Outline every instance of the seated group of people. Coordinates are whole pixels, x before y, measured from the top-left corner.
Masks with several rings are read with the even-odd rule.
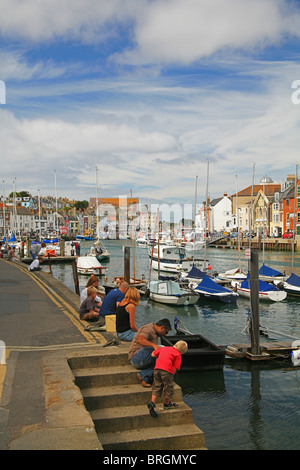
[[[104,288],[100,285],[97,277],[92,275],[89,280],[85,288],[81,293],[80,300],[80,309],[79,311],[80,319],[90,321],[96,321],[101,326],[105,324],[105,316],[110,315],[116,315],[117,329],[118,338],[125,341],[130,341],[137,330],[135,323],[135,306],[139,304],[140,296],[136,288],[131,288],[127,282],[121,282],[118,288],[111,290],[104,298]]]

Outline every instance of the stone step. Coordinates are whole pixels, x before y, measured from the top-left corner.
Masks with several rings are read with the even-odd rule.
[[[137,375],[138,371],[134,369],[132,365],[127,363],[126,365],[119,365],[111,367],[103,367],[87,368],[73,369],[72,372],[75,378],[75,383],[79,388],[83,388],[102,387],[115,385],[132,384],[139,382]]]
[[[117,432],[131,430],[137,428],[146,428],[158,426],[183,425],[193,423],[193,417],[191,408],[183,402],[177,402],[178,408],[168,410],[164,410],[162,403],[156,405],[156,410],[159,416],[156,418],[151,417],[146,403],[141,405],[127,406],[112,408],[90,410],[90,414],[95,426],[96,432]]]
[[[108,355],[105,347],[104,351],[99,350],[103,354],[94,354],[78,356],[71,357],[68,361],[69,365],[72,370],[85,368],[108,367],[122,365],[129,365],[128,354],[127,349],[123,349],[119,346],[117,347],[110,347],[109,351],[110,353]]]
[[[86,389],[81,389],[81,391],[84,401],[86,407],[89,411],[97,408],[101,409],[123,406],[133,406],[147,404],[151,397],[152,389],[143,387],[138,383],[133,384],[105,387],[94,387]],[[176,384],[174,386],[174,392],[173,401],[177,402],[182,400],[182,392],[180,387]]]
[[[205,444],[204,433],[194,424],[187,424],[183,425],[175,425],[159,427],[145,428],[140,428],[133,430],[107,433],[103,432],[98,433],[98,437],[104,449],[113,451],[118,450],[176,450],[205,449]],[[151,418],[154,420],[160,418]]]

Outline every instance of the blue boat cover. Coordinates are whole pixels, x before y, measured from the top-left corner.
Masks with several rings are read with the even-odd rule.
[[[300,277],[293,273],[286,281],[288,283],[297,287],[300,287]]]
[[[272,284],[270,284],[264,281],[260,280],[259,281],[259,291],[278,291],[278,288]],[[242,282],[241,284],[241,288],[248,289],[250,289],[250,276],[249,273],[247,279]]]
[[[205,272],[203,272],[199,269],[197,267],[193,266],[191,270],[189,272],[187,276],[188,278],[192,278],[201,279],[205,276]]]
[[[276,276],[283,276],[283,273],[280,272],[263,264],[259,270],[259,274],[261,275],[273,277]]]
[[[225,292],[230,293],[232,292],[228,289],[212,280],[209,276],[205,275],[202,280],[195,289],[197,292],[197,288],[199,290],[204,290],[209,293],[213,294],[214,293],[220,293]]]

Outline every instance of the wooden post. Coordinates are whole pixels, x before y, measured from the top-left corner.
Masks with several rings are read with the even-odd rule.
[[[250,267],[250,292],[251,314],[251,326],[250,330],[251,334],[251,353],[254,355],[260,355],[260,349],[259,326],[259,280],[258,257],[258,250],[253,249],[251,250]]]
[[[48,252],[48,261],[50,273],[52,274],[52,269],[50,257],[50,255]]]
[[[74,281],[75,289],[76,294],[80,295],[79,284],[78,276],[77,265],[76,261],[74,260],[72,264],[73,273],[73,277]]]
[[[124,247],[124,281],[130,283],[130,247]]]

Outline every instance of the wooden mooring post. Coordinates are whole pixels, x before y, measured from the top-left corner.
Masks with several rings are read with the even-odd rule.
[[[246,357],[252,360],[265,360],[269,358],[269,355],[261,352],[260,343],[259,320],[259,260],[258,249],[251,249],[250,264],[250,299],[251,319],[250,326],[251,346],[250,351],[246,352]]]
[[[123,247],[124,251],[124,281],[130,283],[130,247]]]

